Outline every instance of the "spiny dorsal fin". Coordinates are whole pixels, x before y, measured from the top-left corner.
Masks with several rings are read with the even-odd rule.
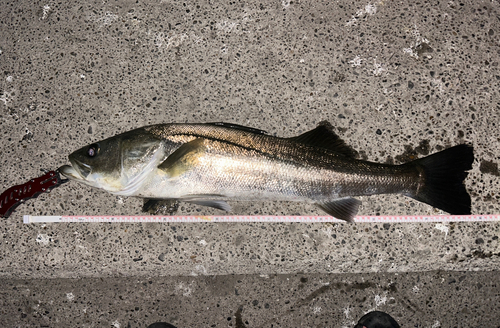
[[[336,218],[349,222],[353,222],[353,219],[357,213],[360,205],[361,205],[361,201],[353,198],[342,198],[327,202],[317,203],[317,206],[330,215]]]
[[[267,134],[267,132],[263,130],[258,129],[237,124],[231,123],[218,122],[215,122],[211,123],[205,123],[208,125],[222,126],[223,127],[235,129],[239,130],[253,133],[258,134]]]
[[[300,135],[295,137],[289,138],[289,140],[311,146],[324,148],[334,152],[345,156],[355,158],[355,152],[350,146],[346,145],[344,141],[338,136],[333,132],[333,128],[331,124],[326,121],[322,121],[315,129],[311,130]]]

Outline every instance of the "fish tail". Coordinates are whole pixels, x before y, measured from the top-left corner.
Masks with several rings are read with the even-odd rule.
[[[415,199],[452,214],[459,215],[466,215],[471,213],[471,199],[464,185],[464,181],[468,174],[467,171],[471,169],[474,158],[473,147],[468,145],[462,144],[447,149],[424,158],[413,161],[404,165],[416,165],[419,171],[423,173],[424,180],[415,194],[409,196]]]

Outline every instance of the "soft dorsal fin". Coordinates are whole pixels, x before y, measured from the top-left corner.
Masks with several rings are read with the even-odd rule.
[[[315,129],[311,130],[300,135],[295,137],[289,138],[289,140],[311,146],[324,148],[334,152],[345,156],[354,158],[356,152],[334,133],[332,125],[326,121],[322,121]]]
[[[230,123],[218,122],[215,122],[211,123],[205,123],[208,125],[222,126],[223,127],[235,129],[248,132],[259,134],[267,134],[267,132],[266,131],[250,127],[248,127],[241,125]]]

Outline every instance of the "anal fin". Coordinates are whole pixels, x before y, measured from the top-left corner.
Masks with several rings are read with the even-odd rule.
[[[360,205],[361,205],[361,201],[353,198],[341,198],[332,201],[317,203],[317,206],[330,215],[336,218],[349,222],[353,222],[353,219],[357,213]]]

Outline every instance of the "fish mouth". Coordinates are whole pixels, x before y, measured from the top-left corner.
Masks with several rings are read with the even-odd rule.
[[[71,164],[72,165],[64,165],[59,168],[58,171],[62,174],[69,179],[76,180],[85,180],[91,172],[91,168],[88,164],[82,163],[76,160],[70,160]]]

